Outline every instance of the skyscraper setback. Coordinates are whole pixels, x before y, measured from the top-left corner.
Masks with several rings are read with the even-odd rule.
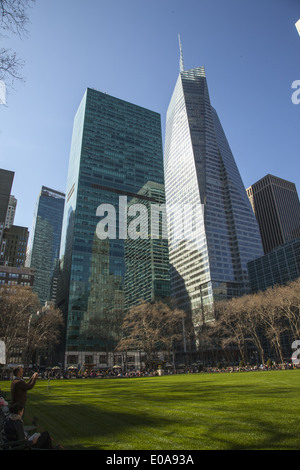
[[[148,181],[160,184],[164,183],[161,125],[160,115],[154,112],[93,89],[87,88],[75,117],[71,145],[60,256],[64,290],[58,295],[59,300],[58,305],[64,312],[67,320],[66,341],[66,364],[93,362],[99,364],[99,355],[104,352],[116,338],[117,330],[120,326],[125,303],[125,293],[124,288],[126,265],[130,265],[128,256],[125,263],[125,239],[117,232],[115,238],[98,238],[96,231],[100,218],[97,211],[98,207],[105,204],[113,206],[116,211],[116,227],[123,231],[127,227],[122,226],[123,212],[133,198],[142,201],[152,201],[156,198],[138,193]],[[120,206],[120,201],[127,198],[127,203]]]
[[[247,194],[231,151],[217,114],[211,105],[209,95],[204,66],[185,71],[181,54],[180,73],[167,111],[164,160],[166,197],[169,232],[169,243],[172,291],[179,307],[191,312],[194,323],[201,323],[214,319],[214,303],[219,300],[242,295],[249,292],[247,262],[258,257],[263,253],[259,229],[248,199]],[[189,208],[194,220],[184,238],[177,237],[178,227],[182,222],[182,214]],[[176,207],[180,210],[170,212],[169,207]]]

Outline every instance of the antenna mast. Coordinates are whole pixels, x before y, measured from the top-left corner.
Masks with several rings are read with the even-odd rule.
[[[180,34],[178,34],[179,43],[180,51],[180,72],[183,72],[184,70],[183,54],[181,41],[180,36]]]

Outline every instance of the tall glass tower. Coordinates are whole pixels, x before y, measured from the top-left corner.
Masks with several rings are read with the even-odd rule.
[[[159,184],[164,184],[161,119],[159,114],[119,99],[102,92],[88,88],[85,93],[74,119],[73,133],[71,145],[60,257],[64,290],[58,295],[59,299],[58,305],[64,312],[66,316],[65,364],[99,363],[99,359],[117,337],[120,318],[124,312],[125,298],[124,286],[126,269],[125,254],[125,245],[127,229],[125,218],[129,202],[134,198],[148,202],[155,201],[154,195],[137,194],[149,180]],[[111,220],[114,236],[99,237],[98,225],[107,213],[106,209],[112,210],[114,216]]]
[[[263,252],[259,229],[233,156],[216,112],[211,105],[209,95],[204,67],[184,71],[182,55],[180,73],[167,111],[164,162],[166,199],[168,220],[172,291],[178,306],[191,313],[194,323],[200,324],[214,319],[214,303],[221,299],[239,296],[250,291],[247,270],[247,262],[260,256]]]
[[[144,211],[141,216],[142,225],[146,228],[145,235],[142,239],[135,239],[128,237],[125,242],[125,264],[126,268],[125,281],[125,311],[132,306],[138,303],[141,299],[148,302],[170,297],[170,280],[169,257],[167,234],[167,228],[165,223],[165,194],[164,185],[148,181],[138,193],[139,198],[134,198],[129,201],[128,208],[133,207],[133,204],[143,204]],[[154,213],[154,208],[159,206],[164,209],[161,215]],[[155,237],[155,220],[157,220],[157,233]],[[152,224],[153,233],[149,234]],[[156,202],[157,206],[150,202],[151,200]],[[142,197],[147,199],[139,199]]]
[[[61,239],[61,235],[62,223],[65,199],[65,194],[47,187],[42,186],[36,205],[27,253],[26,260],[26,266],[35,268],[35,276],[33,289],[38,295],[40,301],[43,305],[47,301],[51,300],[52,296],[51,288],[56,260],[58,259]]]

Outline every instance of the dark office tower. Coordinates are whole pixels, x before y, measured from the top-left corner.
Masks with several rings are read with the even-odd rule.
[[[285,243],[293,240],[300,236],[300,203],[295,184],[286,180],[268,174],[246,190],[259,226],[264,250],[265,254],[280,246]]]
[[[68,175],[60,257],[63,277],[64,295],[57,304],[65,312],[67,319],[66,344],[66,364],[93,362],[98,364],[101,351],[103,355],[118,333],[112,328],[114,318],[118,319],[124,310],[124,286],[125,272],[124,243],[126,239],[126,219],[127,204],[149,180],[163,184],[163,166],[161,124],[160,115],[154,112],[116,98],[104,93],[87,88],[74,120]],[[110,232],[104,238],[100,235],[99,225],[109,213],[108,228]]]
[[[52,293],[51,292],[52,278],[55,265],[55,261],[59,256],[60,245],[63,214],[64,209],[65,195],[62,193],[46,187],[43,185],[37,201],[29,243],[28,251],[26,261],[26,266],[35,268],[34,291],[37,292],[40,301],[43,305],[47,301],[51,300]]]
[[[3,232],[2,244],[1,249],[1,264],[12,267],[20,268],[25,266],[27,244],[29,235],[28,228],[12,225],[8,228],[5,228]]]
[[[169,246],[172,290],[177,302],[178,306],[192,313],[194,324],[201,324],[214,319],[214,303],[219,300],[241,295],[249,292],[249,283],[247,269],[247,262],[263,254],[258,225],[255,218],[236,164],[217,114],[211,106],[204,67],[200,67],[185,71],[181,62],[181,70],[167,112],[164,161],[166,197],[169,229]]]
[[[12,185],[14,177],[14,172],[4,169],[0,169],[0,243],[1,245],[2,234],[6,219],[9,202]]]

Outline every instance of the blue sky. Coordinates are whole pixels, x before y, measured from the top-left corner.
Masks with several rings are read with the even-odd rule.
[[[35,204],[42,185],[65,192],[73,119],[86,87],[91,87],[160,113],[164,137],[166,111],[179,73],[179,57],[178,32],[181,36],[185,69],[205,65],[212,106],[216,108],[246,187],[269,173],[293,181],[300,191],[300,163],[299,146],[300,106],[292,103],[292,82],[300,79],[300,38],[294,24],[300,17],[300,0],[131,0],[39,0],[30,11],[29,36],[22,41],[17,37],[4,38],[0,43],[17,51],[26,64],[23,70],[25,83],[16,83],[7,97],[7,106],[0,106],[0,167],[16,171],[12,192],[18,200],[15,224],[31,228]]]

